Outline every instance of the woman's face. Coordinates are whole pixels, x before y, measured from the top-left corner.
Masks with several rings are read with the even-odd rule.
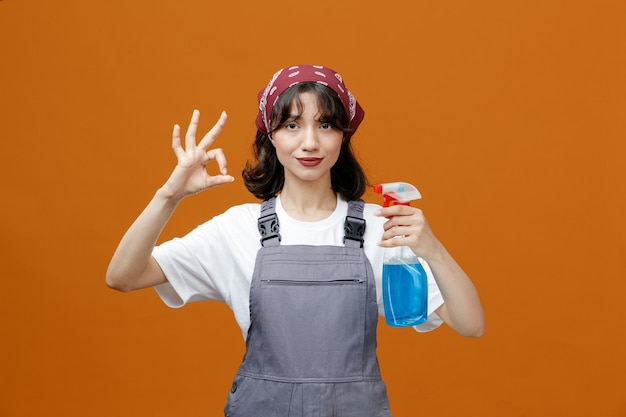
[[[319,120],[320,111],[316,96],[308,91],[300,94],[299,99],[301,103],[302,112],[298,114],[298,107],[293,103],[291,107],[291,115],[281,128],[272,133],[272,142],[275,148],[278,159],[284,168],[285,176],[285,182],[292,181],[327,181],[330,186],[330,170],[338,159],[343,139],[343,132],[330,124]]]

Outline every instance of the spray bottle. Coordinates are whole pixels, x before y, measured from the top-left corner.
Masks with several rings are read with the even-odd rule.
[[[392,327],[401,327],[414,326],[424,322],[427,318],[428,282],[426,273],[418,258],[409,247],[403,246],[385,248],[383,262],[383,301],[386,320],[387,324]],[[374,185],[374,192],[383,195],[383,208],[392,205],[410,205],[410,201],[420,199],[421,195],[417,188],[410,184],[401,182]]]

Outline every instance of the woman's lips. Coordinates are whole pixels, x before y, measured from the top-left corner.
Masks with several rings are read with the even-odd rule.
[[[307,167],[311,167],[316,166],[320,164],[323,158],[297,158],[298,162],[302,165]]]

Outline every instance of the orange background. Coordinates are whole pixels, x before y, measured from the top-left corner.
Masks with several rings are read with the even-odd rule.
[[[228,126],[219,140],[237,182],[184,201],[162,237],[178,236],[230,205],[253,200],[238,177],[253,140],[257,93],[277,68],[296,63],[318,63],[337,69],[366,110],[366,119],[353,141],[373,183],[402,180],[416,184],[425,196],[420,203],[436,233],[472,277],[483,299],[488,330],[481,340],[463,339],[444,327],[427,335],[380,326],[379,353],[395,416],[626,416],[625,312],[626,245],[625,220],[626,3],[622,1],[516,0],[363,2],[359,0],[320,0],[315,2],[193,1],[0,0],[0,123],[4,148],[0,155],[2,202],[0,206],[2,277],[0,281],[0,417],[45,416],[218,416],[245,348],[229,309],[220,303],[199,303],[177,310],[167,309],[151,289],[125,295],[106,289],[103,275],[117,242],[175,165],[169,137],[173,123],[186,125],[194,107],[202,110],[201,130],[208,129],[224,108],[229,114]]]

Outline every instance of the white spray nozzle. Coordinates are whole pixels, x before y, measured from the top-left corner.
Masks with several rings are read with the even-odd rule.
[[[403,182],[394,182],[388,183],[379,184],[374,186],[374,192],[384,196],[384,206],[388,206],[390,202],[405,204],[413,200],[420,199],[421,195],[417,188],[411,184]]]

